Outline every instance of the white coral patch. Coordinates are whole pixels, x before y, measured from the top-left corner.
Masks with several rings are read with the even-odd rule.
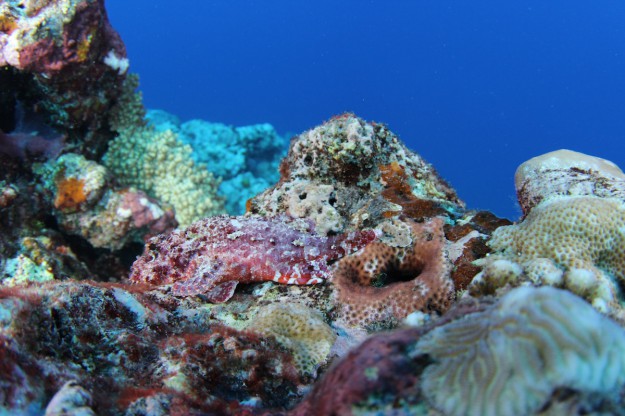
[[[121,58],[116,54],[114,50],[110,50],[104,59],[103,62],[114,70],[117,70],[118,74],[122,75],[126,73],[129,67],[129,60],[126,58]]]

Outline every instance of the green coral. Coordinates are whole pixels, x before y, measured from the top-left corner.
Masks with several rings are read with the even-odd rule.
[[[182,143],[172,131],[159,132],[145,123],[145,111],[141,103],[141,95],[134,92],[138,84],[136,77],[129,77],[122,95],[111,116],[111,128],[118,132],[118,137],[111,141],[103,162],[123,185],[142,189],[150,195],[174,207],[176,214],[176,218],[181,226],[186,226],[196,220],[225,212],[223,201],[216,195],[220,181],[210,174],[205,165],[193,162],[191,147]]]

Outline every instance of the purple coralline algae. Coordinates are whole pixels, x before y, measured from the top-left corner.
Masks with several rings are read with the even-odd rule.
[[[148,242],[144,254],[133,264],[130,280],[134,282],[145,282],[153,284],[173,284],[172,293],[177,296],[204,294],[211,302],[224,302],[231,297],[238,283],[247,283],[265,281],[302,285],[319,283],[331,277],[328,263],[365,246],[376,238],[376,232],[371,230],[330,237],[316,235],[312,222],[283,216],[269,218],[216,216],[199,221],[183,230],[156,237]]]
[[[3,70],[2,78],[12,93],[2,94],[3,122],[0,129],[7,133],[19,127],[19,120],[32,113],[44,115],[48,124],[67,133],[69,141],[88,155],[100,155],[106,145],[107,113],[119,94],[128,66],[125,47],[118,34],[110,25],[104,7],[104,0],[22,1],[8,0],[0,3],[0,66]]]

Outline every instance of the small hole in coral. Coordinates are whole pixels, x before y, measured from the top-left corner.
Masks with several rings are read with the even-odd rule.
[[[391,266],[377,273],[371,280],[369,286],[377,288],[385,287],[396,283],[412,281],[420,275],[423,270],[423,264],[416,264],[418,265],[413,265],[409,268],[399,268]]]
[[[307,198],[307,193],[303,192],[305,193],[300,194],[299,197],[300,200],[303,200]]]
[[[334,192],[333,191],[330,195],[328,202],[331,206],[333,206],[337,203],[337,199]]]

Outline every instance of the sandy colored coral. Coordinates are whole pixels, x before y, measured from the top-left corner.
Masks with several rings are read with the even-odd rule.
[[[417,353],[426,353],[435,361],[422,374],[422,389],[431,404],[449,416],[472,415],[494,416],[503,415],[533,415],[549,402],[552,394],[558,389],[568,389],[597,398],[615,400],[617,392],[625,386],[625,331],[611,320],[600,314],[579,298],[569,292],[549,287],[535,288],[514,288],[494,306],[483,312],[475,313],[434,329],[422,338],[417,345]]]
[[[274,336],[278,342],[292,353],[295,365],[302,373],[315,376],[318,367],[327,362],[332,346],[336,339],[336,335],[332,329],[324,320],[320,313],[308,307],[298,303],[284,304],[276,303],[262,309],[249,324],[248,329],[261,333]]]
[[[570,150],[563,149],[535,157],[525,162],[519,166],[515,174],[515,184],[520,205],[526,216],[534,206],[538,205],[541,201],[560,196],[591,196],[617,198],[625,201],[625,176],[619,167],[610,161]]]
[[[137,129],[130,134],[122,134],[110,143],[104,162],[121,183],[141,189],[161,201],[172,205],[175,210],[176,218],[182,227],[196,220],[224,212],[223,202],[216,195],[219,182],[207,171],[205,166],[194,163],[191,157],[192,148],[181,143],[171,131],[156,133],[152,128]]]
[[[514,286],[526,281],[537,285],[548,284],[564,287],[589,300],[595,307],[604,312],[615,312],[618,291],[615,279],[625,283],[625,208],[619,200],[592,197],[574,197],[550,200],[534,208],[522,223],[500,228],[494,232],[489,244],[496,254],[486,259],[484,271],[473,280],[470,290],[473,294],[493,292],[487,287],[496,288],[509,283]],[[516,262],[522,268],[507,278],[500,259]]]
[[[494,254],[477,262],[485,268],[475,278],[468,289],[472,295],[492,294],[502,287],[528,284],[537,285],[549,285],[565,288],[586,299],[597,309],[621,320],[625,318],[625,313],[619,303],[619,284],[625,284],[625,203],[620,196],[625,187],[625,177],[615,165],[605,160],[569,151],[558,151],[530,160],[519,167],[516,177],[520,202],[528,211],[522,221],[514,225],[501,227],[494,232],[489,244]]]
[[[410,223],[413,243],[407,247],[393,247],[380,242],[374,242],[361,251],[343,259],[338,263],[331,282],[335,289],[335,299],[337,311],[341,321],[350,326],[365,326],[372,327],[393,325],[414,311],[431,312],[444,312],[449,306],[453,296],[453,284],[450,279],[451,265],[446,255],[442,218],[435,218],[425,223]]]
[[[119,182],[127,186],[133,186],[146,192],[151,196],[174,207],[176,219],[181,226],[186,226],[199,219],[225,212],[223,201],[216,195],[220,181],[211,174],[204,165],[193,161],[191,147],[182,143],[174,132],[169,130],[158,132],[151,126],[146,125],[144,109],[142,105],[140,93],[134,92],[139,83],[137,77],[129,77],[125,83],[123,92],[118,104],[113,110],[111,116],[112,127],[120,135],[109,143],[109,148],[103,159],[104,164],[109,168]]]

